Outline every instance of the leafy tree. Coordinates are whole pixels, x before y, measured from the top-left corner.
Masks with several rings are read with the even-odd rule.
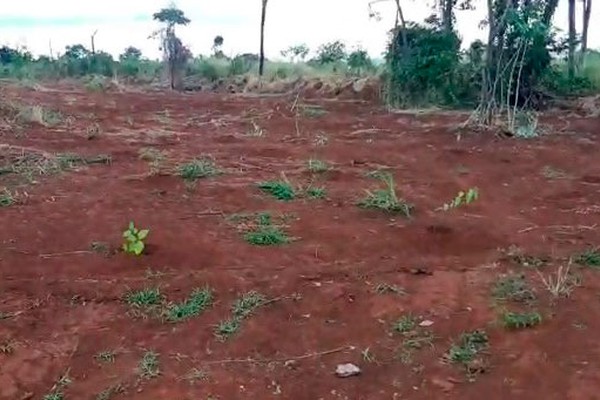
[[[120,61],[129,60],[140,60],[142,56],[142,54],[141,50],[135,47],[129,45],[119,57]]]
[[[224,43],[224,39],[222,35],[217,35],[214,39],[212,48],[214,56],[217,58],[224,58],[224,53],[223,55],[222,47]]]
[[[77,59],[82,60],[80,59],[85,59],[87,57],[91,54],[90,52],[84,45],[80,44],[76,44],[74,45],[70,45],[66,46],[65,51],[63,57],[74,60]]]
[[[373,69],[373,64],[371,59],[368,54],[364,49],[359,48],[349,53],[347,62],[351,72],[358,75]]]
[[[325,64],[334,63],[342,61],[347,57],[346,48],[345,44],[338,40],[339,41],[330,42],[322,45],[318,48],[317,53],[317,61],[321,64]]]
[[[310,51],[306,44],[301,44],[295,45],[289,47],[281,52],[282,56],[290,59],[291,62],[295,62],[299,60],[304,61]]]
[[[182,75],[185,70],[185,66],[191,55],[189,49],[183,45],[181,41],[175,34],[175,27],[178,25],[186,25],[191,22],[185,15],[183,11],[173,6],[161,9],[159,12],[153,14],[153,19],[164,24],[164,27],[152,36],[159,36],[161,40],[161,49],[166,62],[170,79],[170,85],[172,89],[180,89]]]

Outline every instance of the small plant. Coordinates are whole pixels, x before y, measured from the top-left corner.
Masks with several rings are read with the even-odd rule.
[[[530,288],[525,279],[525,275],[509,275],[502,277],[496,281],[492,290],[492,294],[496,300],[501,301],[530,302],[535,300],[536,298],[535,292]]]
[[[381,173],[379,172],[371,175],[384,183],[385,187],[386,188],[374,191],[366,190],[366,197],[364,198],[358,203],[359,207],[373,209],[378,209],[392,213],[400,213],[410,218],[414,206],[397,197],[393,176],[388,173]]]
[[[94,359],[98,362],[107,364],[108,363],[114,363],[116,356],[115,352],[111,350],[106,350],[108,351],[104,351],[97,353],[94,357]]]
[[[201,159],[196,159],[188,163],[181,165],[178,169],[180,177],[186,181],[193,182],[199,179],[214,176],[220,174],[220,170],[216,166],[213,160],[209,158],[199,158]]]
[[[398,295],[405,295],[406,291],[402,288],[395,285],[393,285],[386,283],[380,283],[375,286],[375,293],[376,293],[381,295],[390,293]]]
[[[111,251],[109,243],[97,241],[94,241],[90,243],[90,250],[95,253],[108,257],[110,255]]]
[[[591,248],[577,255],[573,259],[573,261],[578,264],[588,266],[595,268],[600,268],[600,252],[599,248]]]
[[[450,362],[462,364],[466,366],[482,351],[489,347],[489,340],[486,333],[480,329],[472,332],[462,334],[458,342],[452,345],[446,356]]]
[[[140,230],[136,228],[133,221],[130,221],[128,229],[123,232],[123,237],[125,241],[122,248],[124,252],[138,256],[142,254],[144,250],[145,246],[144,240],[146,239],[149,233],[149,229],[144,229]]]
[[[251,126],[248,127],[247,132],[247,136],[254,137],[262,137],[265,135],[265,131],[254,121],[250,121]]]
[[[267,193],[279,200],[286,201],[293,200],[296,196],[295,190],[289,182],[285,181],[268,181],[259,184],[258,186],[262,191]]]
[[[417,326],[417,320],[414,316],[410,315],[403,315],[393,326],[393,330],[399,333],[405,334],[410,332],[414,330]]]
[[[316,199],[322,199],[326,197],[326,189],[322,187],[310,187],[306,190],[306,194],[309,198]]]
[[[41,399],[46,400],[64,400],[64,394],[62,390],[67,386],[72,383],[67,371],[63,376],[62,375],[54,385],[50,391],[51,392],[47,394]]]
[[[203,312],[207,308],[212,305],[213,299],[213,291],[207,287],[206,288],[194,290],[190,297],[182,303],[172,305],[167,311],[167,320],[171,322],[179,322],[196,316]]]
[[[110,400],[115,395],[121,394],[125,392],[125,388],[120,384],[116,384],[116,385],[111,386],[101,392],[97,394],[95,400]]]
[[[471,188],[465,193],[464,191],[460,191],[454,199],[454,200],[449,203],[443,204],[442,208],[445,212],[462,206],[470,204],[477,200],[479,196],[477,188]]]
[[[309,159],[308,162],[308,170],[313,173],[323,173],[329,170],[330,169],[328,164],[324,161],[316,159]]]
[[[0,191],[0,207],[7,207],[11,206],[16,203],[15,197],[8,189],[4,188],[4,189]]]
[[[235,334],[236,334],[239,329],[241,324],[239,319],[234,317],[234,318],[229,319],[221,321],[215,326],[214,331],[216,337],[223,341],[228,339]]]
[[[156,377],[160,375],[159,362],[159,357],[158,353],[151,351],[146,351],[139,362],[138,369],[139,376],[145,379],[150,379]]]
[[[164,152],[155,148],[149,147],[145,147],[139,150],[139,158],[149,163],[151,175],[158,175],[166,158],[166,156]]]
[[[10,339],[11,340],[6,340],[0,343],[0,354],[4,354],[9,355],[13,353],[14,351],[15,344],[14,340]]]
[[[509,329],[520,329],[532,327],[541,323],[542,321],[542,317],[538,312],[521,313],[509,312],[505,312],[501,315],[501,319],[504,326]]]

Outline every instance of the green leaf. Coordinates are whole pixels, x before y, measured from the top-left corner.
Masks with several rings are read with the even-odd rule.
[[[129,252],[129,247],[127,243],[126,243],[122,245],[122,248],[124,252],[129,253],[130,251]]]
[[[145,247],[144,243],[140,241],[138,241],[131,244],[131,249],[134,253],[136,255],[141,255]]]
[[[143,240],[148,236],[149,232],[149,230],[147,229],[142,229],[144,230],[140,230],[137,235],[138,240]]]
[[[130,221],[129,226],[128,230],[129,229],[131,231],[135,230],[135,226],[133,221]]]

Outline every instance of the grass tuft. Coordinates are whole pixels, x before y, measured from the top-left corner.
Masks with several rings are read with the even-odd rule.
[[[249,225],[247,232],[244,235],[244,239],[250,244],[260,246],[267,246],[285,244],[290,242],[291,240],[283,230],[278,226],[273,224],[271,215],[268,213],[262,213],[255,217],[255,221]]]
[[[310,159],[309,158],[307,167],[310,172],[315,173],[322,173],[327,172],[330,168],[328,164],[324,161],[316,159]]]
[[[159,362],[159,357],[158,353],[151,351],[146,351],[139,362],[138,369],[139,376],[145,379],[149,379],[157,377],[160,375]]]
[[[94,358],[97,362],[104,363],[114,363],[116,356],[115,352],[111,350],[105,350],[107,351],[102,351],[98,353],[94,356]]]
[[[126,297],[126,301],[130,306],[138,308],[144,308],[152,306],[158,305],[163,302],[163,297],[158,288],[148,288],[128,293]]]
[[[207,157],[193,160],[191,162],[180,165],[178,169],[180,177],[189,182],[193,182],[199,179],[215,176],[220,174],[220,170],[216,166],[213,160]]]
[[[288,201],[293,200],[296,196],[295,190],[289,182],[285,181],[267,181],[259,184],[258,187],[264,192],[269,194],[273,197],[281,201]]]
[[[409,218],[414,208],[414,206],[397,197],[393,176],[389,173],[377,172],[372,174],[371,175],[383,182],[385,188],[373,191],[366,190],[366,195],[363,199],[359,201],[358,206],[362,208],[382,210],[389,213],[400,213]]]
[[[221,321],[215,326],[214,331],[216,337],[223,341],[228,339],[237,333],[241,325],[241,321],[236,317]]]
[[[15,197],[8,189],[4,188],[4,189],[0,191],[0,207],[9,207],[15,204],[16,203],[16,199]]]
[[[326,197],[326,189],[323,187],[310,187],[306,190],[306,194],[309,198],[314,199],[322,199]]]
[[[234,303],[232,307],[232,312],[235,317],[242,319],[244,319],[253,313],[256,309],[265,304],[266,300],[265,296],[255,291],[251,291],[244,294],[238,299]]]
[[[202,289],[196,289],[184,302],[171,305],[168,309],[166,319],[171,322],[180,322],[199,315],[199,314],[212,305],[213,301],[213,292],[210,288],[206,287]]]

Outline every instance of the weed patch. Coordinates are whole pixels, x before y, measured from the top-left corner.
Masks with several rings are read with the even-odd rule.
[[[122,394],[125,392],[125,388],[120,384],[116,384],[116,385],[111,386],[96,395],[95,400],[109,400],[113,398],[113,397],[117,395]]]
[[[537,325],[542,322],[542,316],[537,312],[518,313],[516,312],[504,312],[501,316],[501,320],[504,327],[510,329],[520,329],[532,327]]]
[[[524,303],[533,302],[536,298],[535,293],[525,280],[525,276],[512,274],[502,277],[495,282],[492,292],[493,297],[498,301],[511,301]]]
[[[597,248],[590,248],[581,253],[574,256],[573,259],[574,262],[580,265],[588,266],[594,268],[600,268],[600,250]]]
[[[16,196],[7,189],[6,188],[0,191],[0,207],[9,207],[15,204],[16,202]]]
[[[396,285],[394,285],[386,283],[380,283],[375,286],[374,292],[381,295],[387,294],[404,295],[405,295],[406,291],[402,288]]]
[[[420,326],[419,326],[417,318],[411,315],[405,315],[393,324],[392,328],[394,332],[401,334],[403,338],[399,356],[403,363],[410,364],[412,361],[415,351],[419,350],[427,346],[432,348],[434,337],[431,331]]]
[[[243,294],[240,298],[236,299],[231,308],[232,316],[230,319],[223,320],[216,325],[214,331],[216,337],[223,341],[228,339],[240,330],[242,321],[250,316],[260,307],[266,304],[267,300],[263,294],[253,291]]]
[[[309,198],[314,199],[322,199],[326,197],[326,189],[322,187],[310,187],[306,190],[306,194]]]
[[[238,222],[238,230],[242,231],[243,233],[244,240],[250,244],[258,246],[268,246],[286,244],[292,240],[285,232],[282,228],[282,224],[274,223],[273,219],[270,213],[265,212],[254,215],[236,216],[232,219]]]
[[[489,347],[489,340],[486,333],[480,329],[472,332],[462,334],[457,342],[451,346],[446,356],[449,361],[453,363],[461,364],[467,368],[469,368],[469,364],[483,351]]]
[[[140,316],[144,317],[151,313],[155,313],[164,302],[164,298],[159,289],[157,288],[148,288],[132,292],[127,294],[125,299],[131,310],[134,316]]]

